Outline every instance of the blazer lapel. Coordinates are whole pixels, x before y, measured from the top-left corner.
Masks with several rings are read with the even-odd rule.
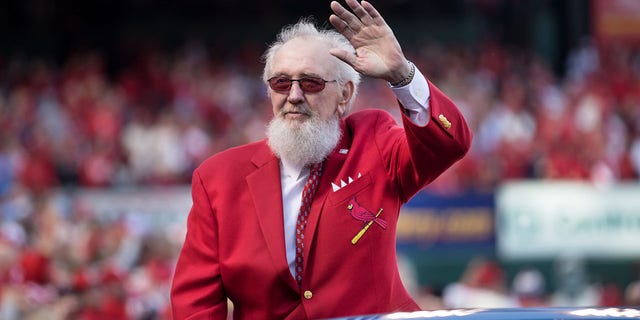
[[[297,285],[294,279],[290,274],[287,262],[284,241],[284,224],[280,177],[280,168],[279,161],[270,151],[265,144],[265,148],[254,154],[252,161],[257,168],[255,172],[247,176],[246,180],[254,202],[258,221],[268,249],[271,254],[276,270],[279,270],[279,275],[293,290],[298,290]]]

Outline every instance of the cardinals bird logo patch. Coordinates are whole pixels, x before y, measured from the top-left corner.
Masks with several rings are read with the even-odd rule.
[[[354,246],[371,226],[374,223],[378,224],[381,228],[386,229],[388,223],[383,219],[379,217],[383,210],[381,207],[376,214],[373,213],[360,205],[357,201],[356,197],[353,197],[348,203],[347,207],[350,211],[351,216],[357,220],[365,222],[365,224],[361,230],[354,237],[351,241]]]

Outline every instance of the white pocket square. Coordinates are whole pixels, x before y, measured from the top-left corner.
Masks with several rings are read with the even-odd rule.
[[[354,180],[350,175],[348,178],[347,182],[345,182],[342,178],[339,183],[341,185],[337,185],[337,184],[332,182],[333,193],[334,192],[335,192],[346,186],[356,180],[362,176],[359,172]]]

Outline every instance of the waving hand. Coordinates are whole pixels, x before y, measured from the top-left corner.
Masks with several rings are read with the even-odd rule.
[[[410,73],[410,66],[393,32],[380,14],[368,1],[346,0],[346,3],[353,12],[348,10],[336,1],[332,1],[330,6],[334,13],[329,18],[330,23],[349,40],[356,50],[355,54],[344,50],[332,49],[330,53],[350,65],[357,71],[366,76],[383,79],[391,83],[398,83]]]

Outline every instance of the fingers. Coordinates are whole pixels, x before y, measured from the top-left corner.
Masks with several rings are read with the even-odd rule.
[[[353,14],[344,8],[342,5],[335,1],[332,1],[330,6],[334,13],[335,14],[331,16],[335,16],[342,21],[338,26],[334,25],[338,30],[343,30],[348,28],[356,32],[362,28],[362,24],[360,20]]]
[[[366,11],[371,19],[372,23],[379,24],[383,24],[384,20],[380,14],[377,10],[370,2],[362,0],[361,5]]]
[[[355,34],[355,33],[349,26],[346,22],[334,14],[332,14],[329,18],[330,23],[334,26],[334,28],[342,34],[348,39],[351,39]]]
[[[346,2],[364,25],[369,25],[373,23],[373,19],[370,15],[368,11],[364,8],[362,4],[359,3],[355,0],[351,0]],[[373,8],[370,4],[368,5]]]
[[[364,0],[362,5],[356,0],[346,0],[347,4],[353,13],[348,10],[335,0],[331,2],[330,6],[336,17],[342,20],[345,24],[339,23],[342,28],[336,27],[337,29],[341,30],[345,29],[344,25],[348,26],[352,30],[356,32],[360,31],[363,27],[374,24],[375,22],[374,16],[379,17],[380,15],[372,5]],[[375,14],[372,17],[371,13]],[[363,7],[364,4],[367,8]]]

